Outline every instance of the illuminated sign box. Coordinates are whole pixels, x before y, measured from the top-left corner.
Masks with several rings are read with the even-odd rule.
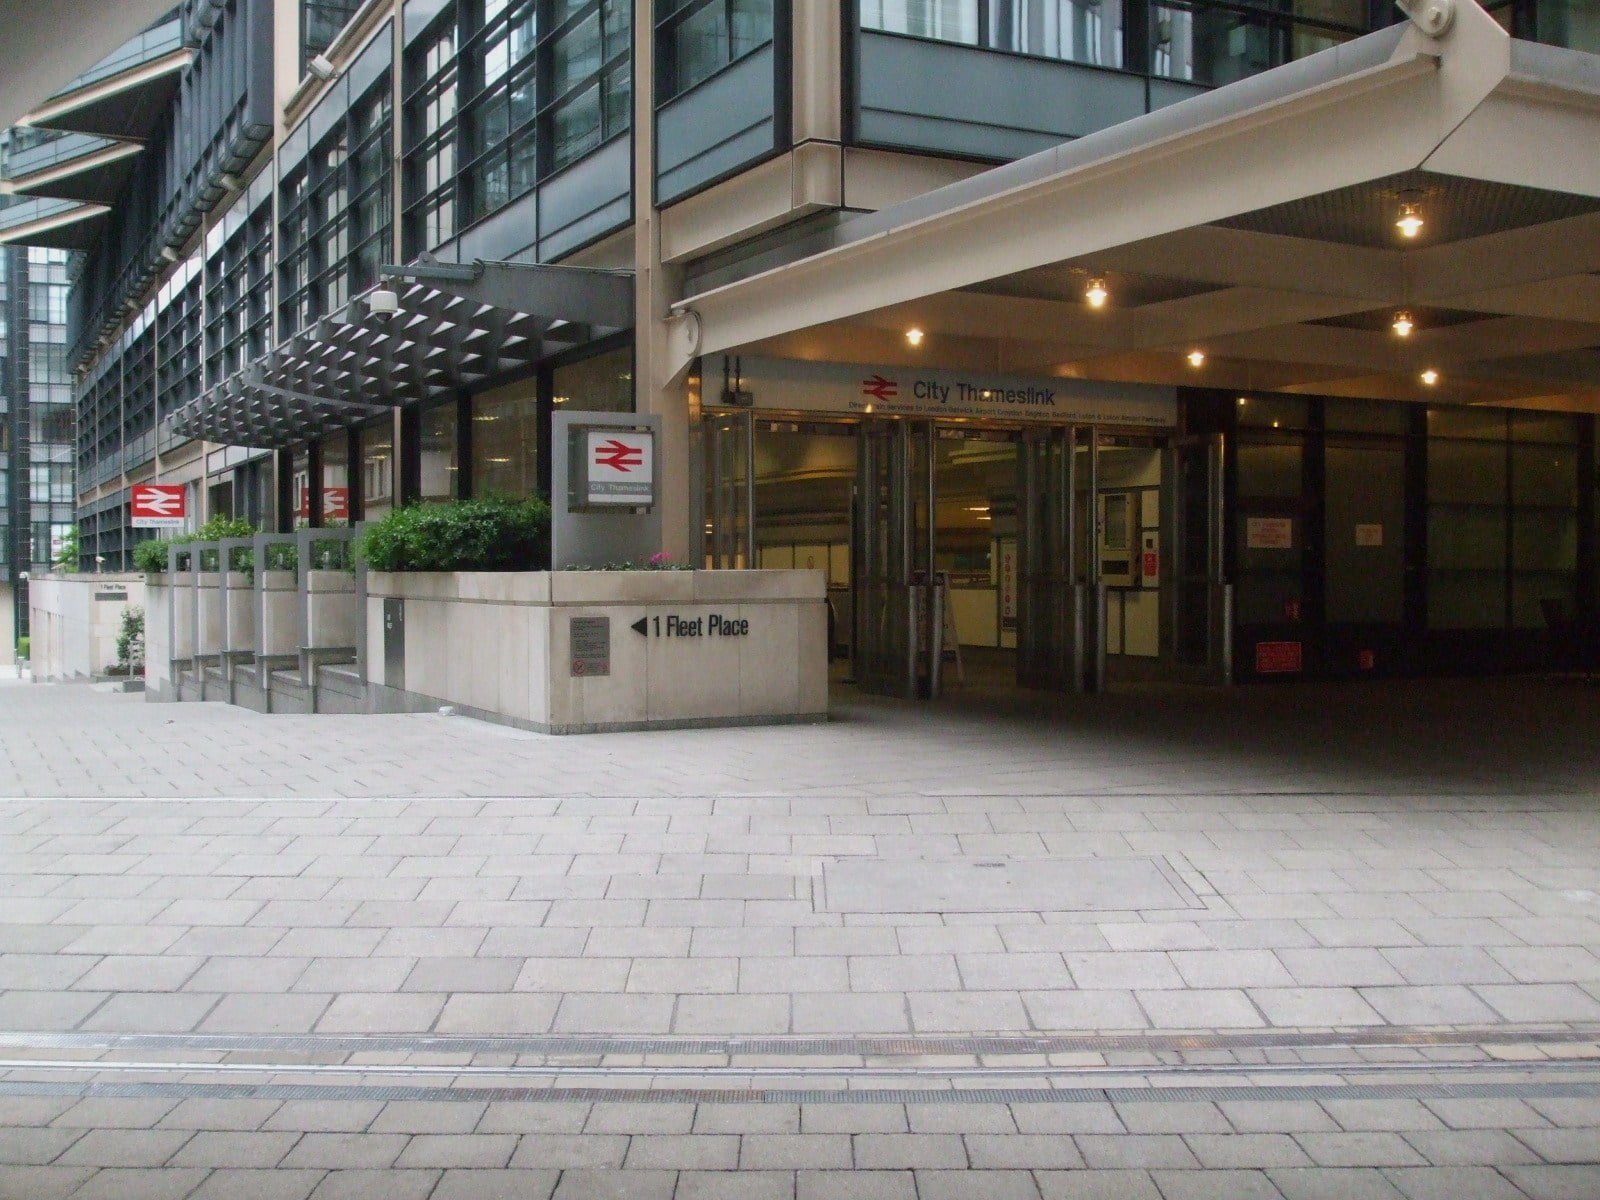
[[[613,427],[573,426],[570,430],[569,450],[570,472],[569,505],[574,511],[591,511],[610,508],[649,509],[656,505],[655,438],[653,431]]]

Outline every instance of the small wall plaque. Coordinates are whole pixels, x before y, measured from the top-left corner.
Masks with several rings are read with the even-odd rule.
[[[570,675],[574,677],[609,676],[610,638],[608,617],[572,617],[569,635],[571,656]]]

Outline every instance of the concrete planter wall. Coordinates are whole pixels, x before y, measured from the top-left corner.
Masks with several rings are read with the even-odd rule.
[[[244,572],[230,571],[226,579],[226,649],[230,652],[253,651],[256,644],[257,616],[252,577]]]
[[[263,595],[260,632],[261,641],[257,649],[261,655],[296,655],[301,645],[300,619],[297,612],[298,598],[296,572],[288,570],[267,570],[262,581]]]
[[[34,576],[29,587],[31,666],[34,679],[40,681],[86,680],[106,674],[117,662],[116,645],[124,610],[145,603],[144,577],[134,574],[51,575]]]
[[[189,649],[179,653],[179,647],[192,645],[192,619],[174,612],[175,607],[192,614],[193,579],[188,572],[175,575],[149,575],[145,579],[146,647],[145,695],[147,700],[169,700],[177,698],[172,665],[174,660],[189,657]]]
[[[338,570],[311,570],[308,575],[307,598],[307,638],[305,645],[311,648],[354,647],[357,634],[355,579],[350,572]]]
[[[494,719],[553,733],[825,719],[827,708],[825,577],[819,571],[696,571],[686,572],[373,573],[368,576],[367,675],[374,708],[399,709],[446,703]],[[610,653],[598,658],[593,644],[574,656],[573,621],[603,619]]]

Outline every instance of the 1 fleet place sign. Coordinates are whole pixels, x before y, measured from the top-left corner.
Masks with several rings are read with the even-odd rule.
[[[131,487],[130,506],[131,526],[135,529],[182,529],[187,523],[187,488],[180,484],[136,484]]]
[[[655,503],[654,436],[650,431],[609,428],[587,428],[582,431],[584,475],[581,491],[583,502],[591,506],[649,507]]]

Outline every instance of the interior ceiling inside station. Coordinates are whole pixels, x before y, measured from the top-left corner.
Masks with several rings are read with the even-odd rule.
[[[1600,413],[1600,199],[1423,172],[1409,172],[1130,244],[1083,260],[1056,263],[749,346],[751,353],[1093,379],[1415,401],[1498,404]],[[1415,203],[1425,222],[1414,242],[1402,237],[1394,223],[1403,203]],[[1111,299],[1098,311],[1084,302],[1085,289],[1102,279]],[[1400,309],[1416,320],[1413,334],[1400,338],[1391,326]],[[903,333],[914,326],[928,335],[920,347],[908,346]],[[1198,368],[1186,358],[1195,349],[1206,356]]]

